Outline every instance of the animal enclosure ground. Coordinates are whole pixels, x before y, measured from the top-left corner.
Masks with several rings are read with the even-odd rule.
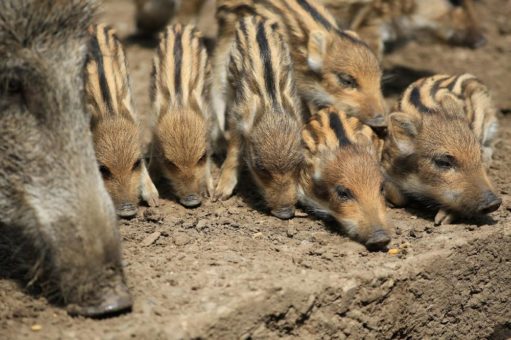
[[[0,278],[0,339],[39,338],[115,339],[132,337],[152,339],[181,338],[263,338],[280,336],[286,338],[371,338],[410,337],[483,338],[504,339],[511,336],[511,27],[511,2],[504,0],[483,1],[481,17],[490,42],[485,47],[475,51],[436,44],[411,43],[389,55],[385,61],[386,69],[400,72],[406,69],[442,73],[470,72],[481,78],[493,92],[496,104],[503,113],[499,117],[501,127],[490,175],[504,200],[503,206],[488,219],[434,228],[431,215],[423,211],[411,213],[402,209],[388,209],[389,219],[396,229],[390,248],[399,248],[399,254],[373,253],[343,235],[337,227],[308,217],[298,217],[289,221],[281,221],[258,210],[251,198],[236,196],[225,202],[205,202],[200,208],[189,210],[166,198],[157,209],[142,208],[135,219],[120,222],[126,275],[135,303],[132,313],[104,320],[69,317],[63,309],[48,304],[45,298],[27,294],[16,282]],[[128,41],[127,50],[136,105],[141,115],[148,117],[151,112],[148,93],[153,51],[151,46]],[[134,30],[132,1],[111,0],[104,4],[101,19],[116,27],[122,39],[128,37]]]

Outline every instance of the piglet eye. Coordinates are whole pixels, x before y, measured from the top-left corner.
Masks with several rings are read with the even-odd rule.
[[[110,170],[104,165],[100,165],[99,168],[99,170],[103,178],[103,179],[107,179],[111,178],[112,174]]]
[[[464,0],[449,0],[449,3],[453,6],[457,7],[462,6]]]
[[[348,74],[344,73],[338,73],[337,76],[339,83],[343,86],[347,88],[355,88],[357,87],[357,83],[354,77]]]
[[[207,159],[207,153],[205,152],[198,161],[197,163],[199,164],[203,164]]]
[[[165,163],[167,167],[168,168],[173,170],[177,170],[177,167],[175,163],[168,159],[165,159]]]
[[[380,187],[380,191],[381,195],[384,195],[385,193],[385,187],[384,183],[381,183]]]
[[[260,163],[256,162],[255,164],[255,168],[259,176],[265,179],[271,179],[272,177],[271,173],[270,172],[265,166]]]
[[[340,185],[338,185],[335,187],[335,191],[337,195],[337,196],[340,200],[345,201],[353,199],[353,196],[352,191]]]
[[[451,169],[455,167],[455,158],[449,155],[441,155],[443,156],[438,156],[434,158],[433,159],[434,165],[443,170],[447,170]]]
[[[140,159],[139,159],[133,164],[132,169],[132,171],[134,171],[140,168],[142,164],[142,160]]]

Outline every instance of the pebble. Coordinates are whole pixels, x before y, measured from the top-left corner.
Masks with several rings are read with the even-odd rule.
[[[295,234],[296,236],[297,231],[295,227],[291,226],[290,225],[287,229],[287,233],[286,231],[288,237],[291,238],[293,238]]]
[[[388,250],[388,254],[391,255],[396,255],[400,253],[400,249],[396,248],[392,248]]]
[[[259,239],[263,237],[263,234],[260,232],[256,232],[258,233],[254,233],[252,237],[255,239]]]
[[[199,220],[196,225],[196,227],[199,231],[200,230],[207,228],[208,222],[205,220]]]
[[[157,232],[154,232],[148,236],[141,242],[142,246],[146,247],[156,242],[161,235],[161,232],[155,231]]]
[[[42,325],[38,324],[35,324],[31,326],[31,330],[37,332],[37,331],[41,331],[42,329]]]
[[[143,216],[145,220],[150,222],[159,223],[163,221],[164,219],[164,215],[160,213],[160,212],[153,208],[148,208],[144,211]]]
[[[305,218],[309,216],[306,212],[300,211],[295,211],[295,217],[301,218]]]
[[[186,245],[190,243],[192,240],[190,237],[184,234],[178,234],[174,236],[173,241],[175,245],[180,246]]]

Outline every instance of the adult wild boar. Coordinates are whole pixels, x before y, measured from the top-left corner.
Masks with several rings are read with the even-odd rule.
[[[89,316],[101,316],[129,309],[132,303],[124,278],[121,262],[120,242],[113,205],[103,185],[95,159],[89,127],[90,117],[85,113],[83,97],[84,67],[87,42],[87,27],[91,24],[95,6],[94,1],[80,0],[55,1],[49,0],[1,0],[0,6],[0,235],[5,236],[14,230],[23,236],[23,244],[30,242],[35,250],[31,280],[43,280],[57,290],[63,303],[67,304],[71,313]]]

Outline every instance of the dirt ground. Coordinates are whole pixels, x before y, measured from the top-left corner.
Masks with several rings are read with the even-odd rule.
[[[390,248],[400,248],[398,256],[383,252],[369,252],[361,245],[344,236],[339,227],[308,217],[282,221],[267,215],[252,198],[235,197],[225,202],[206,202],[198,209],[188,210],[171,200],[164,200],[158,209],[142,208],[136,219],[120,222],[126,275],[135,303],[131,313],[104,320],[69,317],[64,310],[48,303],[45,298],[28,294],[15,282],[0,278],[0,338],[77,339],[257,338],[366,339],[386,338],[505,339],[511,336],[511,137],[511,108],[511,2],[500,0],[484,0],[481,15],[490,41],[484,48],[475,51],[436,44],[411,43],[389,55],[385,62],[386,69],[399,70],[405,68],[443,73],[472,72],[487,83],[501,111],[499,139],[490,173],[505,202],[489,219],[462,224],[434,227],[431,214],[419,212],[419,216],[402,209],[388,209],[389,218],[396,230]],[[140,114],[149,115],[148,83],[153,50],[144,44],[130,42],[127,47],[136,102]],[[132,1],[111,0],[104,5],[102,19],[116,27],[121,37],[128,37],[134,30]]]

